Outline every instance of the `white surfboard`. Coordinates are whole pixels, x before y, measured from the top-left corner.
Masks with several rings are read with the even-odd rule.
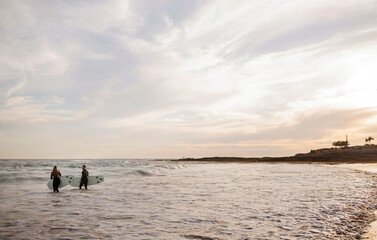
[[[72,175],[65,175],[60,177],[60,183],[59,188],[60,188],[64,187],[68,185],[72,182],[73,182],[74,178],[74,176]],[[47,184],[48,188],[52,190],[53,188],[53,179],[51,179]]]
[[[102,176],[88,176],[88,185],[93,185],[98,184],[104,181],[104,177]],[[77,177],[75,177],[73,181],[69,184],[73,187],[79,187],[81,179],[81,176]]]

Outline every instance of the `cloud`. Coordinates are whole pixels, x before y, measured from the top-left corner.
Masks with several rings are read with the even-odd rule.
[[[346,134],[359,129],[368,119],[377,115],[377,112],[370,109],[349,109],[345,110],[335,109],[322,109],[310,114],[304,114],[297,119],[295,123],[291,124],[285,124],[269,129],[261,130],[255,134],[251,134],[251,138],[258,139],[265,139],[269,140],[278,139],[290,139],[294,140],[301,139],[303,140],[308,139],[321,139],[334,134],[338,132]]]
[[[19,126],[25,124],[32,124],[37,122],[58,121],[66,121],[71,119],[68,112],[64,110],[56,109],[65,102],[63,98],[55,96],[44,97],[40,99],[36,99],[32,96],[18,96],[14,97],[8,98],[3,106],[0,110],[0,123],[8,123],[15,124]]]
[[[375,105],[377,84],[374,77],[377,73],[373,64],[377,61],[376,33],[376,2],[346,0],[336,4],[326,1],[305,2],[295,1],[286,2],[280,1],[257,2],[243,1],[114,1],[84,1],[77,4],[69,3],[13,1],[0,3],[0,114],[1,128],[10,136],[16,127],[25,130],[25,135],[32,135],[43,129],[47,140],[55,137],[50,131],[61,137],[61,144],[66,143],[73,149],[79,148],[67,143],[78,137],[66,133],[72,132],[86,136],[87,144],[81,146],[85,155],[92,146],[101,146],[101,155],[122,153],[122,144],[135,147],[131,156],[144,155],[143,148],[149,147],[151,155],[161,156],[163,148],[172,156],[179,156],[188,149],[196,155],[218,152],[252,154],[247,147],[261,153],[270,151],[293,152],[302,147],[296,139],[308,141],[314,139],[318,146],[338,132],[350,131],[359,137],[365,132],[351,123],[372,117]],[[360,121],[360,125],[374,129],[374,122]],[[20,132],[13,132],[15,136],[22,137]],[[14,146],[18,146],[14,136]]]

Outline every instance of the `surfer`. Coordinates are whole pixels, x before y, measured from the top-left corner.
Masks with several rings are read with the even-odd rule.
[[[61,175],[60,170],[59,172],[57,166],[54,166],[53,171],[51,173],[50,179],[53,179],[53,191],[55,192],[59,192],[59,189],[58,188],[60,184],[60,179]]]
[[[81,189],[83,185],[85,185],[85,189],[87,189],[88,182],[88,178],[89,174],[87,170],[86,169],[86,165],[83,165],[82,168],[83,172],[82,170],[82,175],[79,187]]]

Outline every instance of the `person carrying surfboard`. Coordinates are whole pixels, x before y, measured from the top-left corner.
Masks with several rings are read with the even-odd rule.
[[[82,175],[79,187],[81,189],[84,184],[85,188],[86,190],[87,188],[88,182],[88,178],[89,174],[87,170],[86,169],[86,165],[83,165],[82,168],[83,172],[82,170]]]
[[[53,179],[53,191],[55,192],[59,192],[60,179],[61,175],[60,170],[59,172],[57,166],[54,166],[53,171],[51,173],[50,179]]]

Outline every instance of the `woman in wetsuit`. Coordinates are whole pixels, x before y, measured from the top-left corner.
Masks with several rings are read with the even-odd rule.
[[[83,165],[82,168],[83,172],[82,170],[82,175],[79,187],[80,190],[84,184],[85,188],[86,190],[87,188],[88,182],[88,178],[89,174],[87,170],[86,169],[86,165]]]
[[[54,192],[59,192],[58,188],[60,184],[60,179],[61,175],[60,170],[59,172],[57,166],[54,166],[53,171],[51,173],[51,177],[49,178],[54,179],[53,182],[53,188]]]

